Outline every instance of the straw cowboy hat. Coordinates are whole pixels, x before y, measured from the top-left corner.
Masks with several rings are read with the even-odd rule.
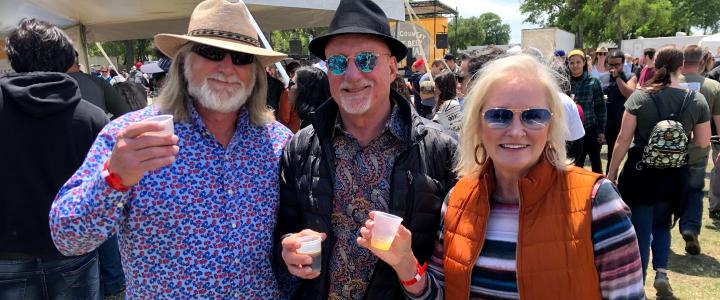
[[[237,52],[252,54],[265,66],[270,65],[283,59],[288,56],[282,53],[263,48],[257,37],[257,33],[252,25],[250,20],[251,16],[242,0],[207,0],[198,4],[192,13],[186,35],[166,34],[157,34],[154,39],[157,48],[174,60],[178,50],[188,42],[198,43]]]

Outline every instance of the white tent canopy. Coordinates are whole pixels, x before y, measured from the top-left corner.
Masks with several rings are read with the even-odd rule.
[[[62,28],[69,28],[78,25],[84,25],[87,42],[94,42],[149,38],[158,33],[186,33],[190,13],[201,0],[30,0],[1,0],[0,5],[0,37],[14,27],[22,17],[32,17],[47,21]],[[319,27],[328,25],[340,0],[244,0],[263,32],[282,29]],[[374,0],[383,9],[390,19],[404,20],[404,8],[402,0]]]
[[[703,38],[699,43],[700,46],[708,48],[710,52],[717,56],[720,56],[720,33],[716,33],[718,34],[709,35]]]

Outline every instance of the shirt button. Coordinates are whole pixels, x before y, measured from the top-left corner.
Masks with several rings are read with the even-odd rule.
[[[237,223],[233,223],[231,224],[232,228],[236,228],[237,227]]]
[[[240,293],[238,292],[237,292],[233,295],[238,298],[240,297]]]
[[[237,264],[241,262],[240,261],[237,257],[235,260],[234,258],[234,262]]]
[[[232,196],[233,194],[233,190],[232,189],[228,189],[227,191],[228,195]]]
[[[117,208],[123,208],[124,206],[125,205],[121,202],[117,202],[116,205]]]

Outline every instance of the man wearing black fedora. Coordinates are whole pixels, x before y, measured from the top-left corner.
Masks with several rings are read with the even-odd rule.
[[[311,116],[312,124],[297,133],[286,146],[281,161],[281,197],[275,236],[276,271],[281,278],[285,271],[302,280],[290,297],[298,299],[402,299],[406,292],[417,293],[418,281],[424,281],[422,265],[430,258],[440,221],[440,211],[444,197],[456,180],[451,167],[457,143],[435,124],[418,116],[409,101],[389,87],[398,74],[397,62],[406,56],[407,47],[391,36],[387,16],[372,0],[342,0],[331,23],[327,34],[311,41],[309,48],[313,54],[326,61],[332,98],[320,106]],[[413,261],[388,258],[388,252],[374,248],[357,239],[372,210],[386,212],[404,218],[396,239],[412,239]],[[320,272],[313,272],[311,256],[297,254],[299,236],[318,235],[323,236]]]

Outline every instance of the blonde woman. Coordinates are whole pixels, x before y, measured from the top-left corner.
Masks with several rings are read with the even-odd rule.
[[[426,273],[419,267],[417,283],[405,287],[409,297],[420,299],[468,299],[473,298],[538,299],[640,299],[644,297],[641,265],[635,233],[630,223],[629,212],[612,183],[600,175],[569,165],[566,159],[564,135],[565,131],[563,111],[557,85],[550,70],[530,56],[517,55],[493,61],[483,69],[467,97],[459,158],[456,169],[461,178],[448,195],[443,211],[444,217],[435,251]],[[367,247],[401,274],[409,274],[400,267],[413,254],[409,245],[410,233],[402,226],[389,251],[374,250],[369,244],[374,223],[371,216],[358,239],[359,244]]]

